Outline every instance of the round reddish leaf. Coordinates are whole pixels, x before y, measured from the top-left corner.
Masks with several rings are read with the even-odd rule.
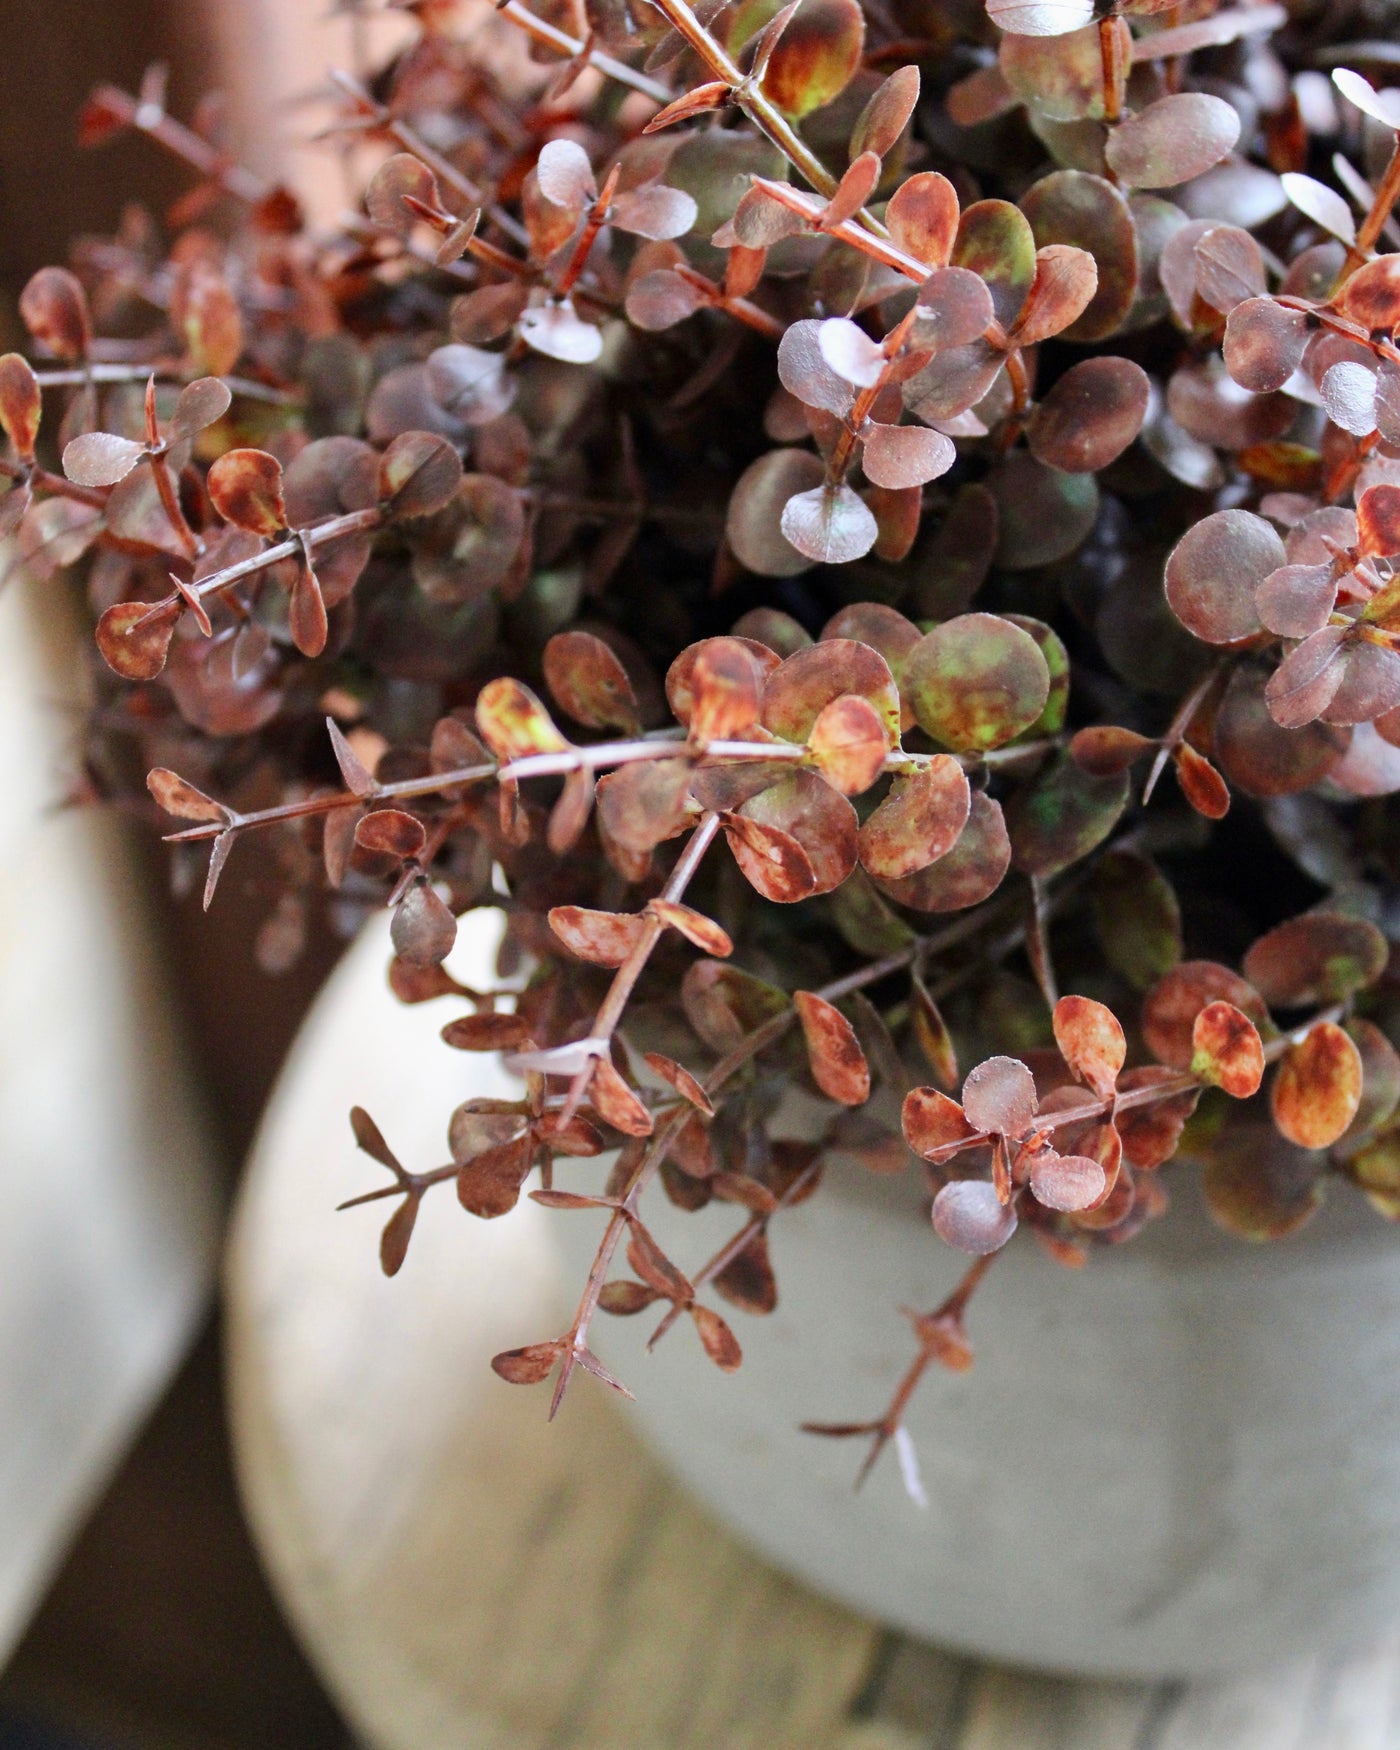
[[[540,700],[524,685],[507,676],[487,683],[478,697],[476,708],[477,727],[484,741],[498,759],[508,762],[534,754],[566,751],[570,745],[558,730]]]
[[[231,819],[229,810],[168,769],[155,767],[147,775],[147,787],[153,798],[162,809],[178,818],[203,822],[227,823]]]
[[[778,40],[762,79],[762,92],[783,112],[798,119],[831,102],[844,90],[859,68],[865,33],[864,13],[856,0],[805,0]]]
[[[964,348],[980,338],[996,317],[991,295],[986,284],[978,274],[962,267],[938,266],[924,282],[919,293],[914,341],[917,347],[941,351]]]
[[[408,518],[432,515],[450,503],[462,485],[463,473],[460,456],[445,438],[427,431],[404,431],[393,439],[379,461],[379,495],[392,516]]]
[[[849,151],[852,162],[868,151],[882,159],[889,154],[907,125],[917,104],[920,90],[920,71],[915,65],[905,65],[892,72],[876,90],[867,103],[851,135]]]
[[[1255,606],[1263,627],[1281,636],[1303,639],[1326,625],[1336,600],[1338,581],[1331,564],[1318,565],[1285,565],[1267,576],[1255,591]]]
[[[1264,296],[1244,300],[1231,310],[1226,324],[1223,355],[1227,369],[1236,383],[1257,394],[1280,390],[1300,364],[1312,332],[1307,311],[1283,307],[1270,297]]]
[[[66,268],[43,267],[29,279],[20,295],[19,314],[36,342],[54,356],[69,363],[80,361],[87,355],[91,342],[91,323],[86,295],[81,282]]]
[[[549,927],[569,952],[586,961],[607,967],[619,967],[633,950],[646,928],[641,916],[586,909],[575,905],[553,907],[548,914]]]
[[[962,211],[951,259],[953,265],[979,275],[990,292],[996,317],[1009,330],[1020,315],[1035,278],[1037,241],[1030,222],[1021,209],[1003,200],[983,200]]]
[[[283,495],[283,477],[281,465],[272,455],[258,449],[242,448],[225,452],[212,465],[207,480],[208,491],[215,508],[227,521],[264,537],[276,537],[287,527],[287,513]]]
[[[1031,1128],[1037,1108],[1035,1082],[1031,1070],[1018,1059],[1006,1056],[994,1056],[975,1066],[965,1079],[962,1092],[962,1107],[968,1121],[978,1131],[1019,1138]]]
[[[780,517],[780,533],[797,551],[812,561],[834,564],[848,563],[865,555],[874,544],[879,532],[874,516],[856,492],[849,485],[828,483],[788,498]]]
[[[1118,331],[1128,319],[1137,297],[1142,266],[1139,259],[1138,227],[1124,193],[1105,178],[1083,169],[1058,170],[1034,183],[1021,200],[1021,208],[1031,228],[1036,247],[1071,245],[1089,253],[1097,267],[1097,287],[1083,313],[1065,330],[1065,338],[1082,342],[1099,341]]]
[[[439,964],[451,950],[456,940],[457,922],[450,910],[425,880],[418,880],[410,886],[394,912],[391,927],[391,938],[395,952],[404,960],[415,966],[429,966]]]
[[[166,435],[168,440],[191,437],[215,423],[227,413],[232,401],[231,392],[223,381],[215,376],[206,376],[187,384],[180,392]]]
[[[735,1372],[742,1364],[742,1349],[734,1333],[726,1321],[711,1308],[695,1303],[688,1308],[706,1354],[723,1372]]]
[[[862,1105],[869,1097],[871,1088],[869,1068],[852,1026],[833,1005],[813,993],[798,990],[793,997],[804,1036],[813,1077],[825,1095],[844,1106]]]
[[[809,891],[823,894],[839,886],[855,868],[857,823],[852,805],[812,772],[797,771],[772,784],[742,805],[741,813],[750,823],[774,829],[795,839],[804,853],[815,884]]]
[[[1361,493],[1357,501],[1357,525],[1362,551],[1369,555],[1400,555],[1400,486],[1388,483],[1380,483],[1370,487]]]
[[[1153,1170],[1171,1158],[1176,1150],[1185,1124],[1195,1111],[1201,1090],[1193,1088],[1185,1092],[1154,1099],[1145,1105],[1124,1109],[1121,1105],[1115,1116],[1115,1125],[1121,1139],[1124,1157],[1133,1167],[1142,1170]],[[1174,1072],[1156,1064],[1125,1070],[1119,1080],[1119,1095],[1154,1087],[1176,1078]]]
[[[1311,635],[1289,653],[1270,677],[1265,688],[1266,705],[1276,724],[1285,729],[1297,729],[1312,723],[1328,708],[1339,689],[1345,673],[1344,628],[1329,625]]]
[[[920,426],[896,426],[871,423],[863,433],[862,466],[867,477],[873,484],[893,490],[920,486],[946,473],[956,460],[956,450],[951,440],[942,433]]]
[[[885,880],[897,880],[925,868],[952,850],[968,822],[972,801],[970,786],[959,761],[942,754],[914,772],[896,778],[889,793],[861,827],[857,846],[861,863],[872,875]]]
[[[1035,1199],[1047,1208],[1065,1212],[1083,1211],[1092,1208],[1104,1198],[1109,1188],[1104,1168],[1096,1159],[1077,1155],[1064,1156],[1046,1150],[1032,1161],[1030,1184]]]
[[[1034,455],[1043,462],[1069,472],[1089,473],[1104,469],[1133,442],[1144,422],[1151,394],[1151,382],[1140,366],[1126,359],[1105,357],[1081,361],[1064,374],[1034,411],[1027,429],[1027,440]]]
[[[1178,781],[1185,797],[1195,811],[1210,820],[1221,820],[1229,810],[1230,796],[1228,787],[1214,766],[1188,743],[1183,742],[1177,746],[1173,755]]]
[[[1287,561],[1283,543],[1272,526],[1260,517],[1238,508],[1215,512],[1190,528],[1177,544],[1166,563],[1165,582],[1167,598],[1178,619],[1199,638],[1210,644],[1227,644],[1247,638],[1261,629],[1254,594],[1267,576]]]
[[[1227,1001],[1216,1001],[1207,1005],[1196,1017],[1192,1031],[1193,1054],[1190,1066],[1192,1073],[1211,1083],[1235,1098],[1245,1099],[1257,1092],[1263,1077],[1264,1063],[1262,1042],[1253,1021]]]
[[[808,743],[812,763],[824,779],[844,795],[853,796],[865,792],[883,772],[888,746],[884,722],[874,706],[865,698],[847,693],[825,705],[814,724]]]
[[[111,486],[127,476],[147,452],[143,443],[107,432],[93,431],[81,435],[69,441],[63,452],[62,463],[65,475],[77,484],[92,488]]]
[[[886,209],[885,222],[896,245],[906,253],[931,266],[942,267],[948,262],[958,230],[959,204],[956,193],[948,179],[937,172],[922,172],[906,179],[891,197]]]
[[[973,1126],[969,1124],[959,1103],[934,1088],[924,1087],[910,1091],[903,1102],[902,1115],[903,1133],[910,1148],[926,1159],[946,1158],[956,1152],[977,1134]]]
[[[759,718],[764,672],[745,641],[731,637],[704,640],[698,648],[688,678],[691,703],[688,726],[692,738],[702,743],[741,736],[754,728]]]
[[[1179,963],[1155,984],[1144,999],[1141,1020],[1143,1034],[1149,1049],[1161,1062],[1182,1071],[1190,1067],[1194,1048],[1192,1037],[1195,1019],[1208,1004],[1221,999],[1245,1013],[1258,1027],[1268,1024],[1268,1011],[1264,1001],[1254,986],[1222,964],[1200,960]]]
[[[1066,330],[1081,317],[1095,297],[1098,287],[1098,272],[1094,258],[1088,251],[1073,245],[1057,243],[1037,249],[1034,280],[1014,332],[1014,338],[1025,346],[1035,345]]]
[[[455,1049],[490,1052],[515,1049],[523,1045],[529,1035],[528,1023],[519,1015],[507,1013],[483,1012],[462,1016],[440,1029],[443,1042]],[[444,994],[442,989],[429,994]]]
[[[508,1383],[521,1384],[543,1383],[563,1354],[564,1344],[558,1340],[501,1352],[492,1358],[491,1367],[496,1374]]]
[[[647,909],[665,924],[673,928],[705,953],[723,958],[733,953],[733,944],[728,934],[718,923],[689,906],[657,897],[649,901]]]
[[[124,679],[135,681],[151,680],[162,671],[180,611],[179,607],[155,609],[147,602],[120,602],[105,610],[97,623],[96,640],[99,650],[109,667]]]
[[[25,459],[32,457],[42,412],[42,393],[33,369],[19,353],[9,352],[0,357],[0,422],[17,455]]]
[[[1386,254],[1366,263],[1346,280],[1336,298],[1336,306],[1339,312],[1368,332],[1392,329],[1400,318],[1400,254]]]
[[[889,747],[898,745],[901,723],[899,694],[888,663],[879,651],[851,637],[824,637],[820,642],[792,653],[766,677],[763,699],[763,722],[765,729],[789,742],[807,743],[820,713],[832,700],[853,693],[868,701],[881,717]]]
[[[1207,1207],[1214,1220],[1229,1232],[1253,1241],[1279,1240],[1295,1232],[1313,1217],[1322,1203],[1324,1162],[1318,1155],[1300,1151],[1265,1124],[1233,1127],[1221,1138],[1208,1159],[1202,1182]]]
[[[358,821],[354,835],[356,844],[367,852],[385,854],[401,859],[417,857],[426,844],[426,832],[421,822],[409,813],[393,808],[370,812]]]
[[[951,850],[929,865],[903,878],[880,880],[881,887],[898,903],[921,911],[940,912],[960,910],[979,904],[998,889],[1010,866],[1011,848],[1001,805],[981,791],[972,792],[968,821]]]
[[[1186,92],[1165,96],[1110,131],[1105,147],[1106,161],[1122,182],[1133,188],[1159,188],[1175,186],[1204,173],[1228,154],[1240,138],[1240,114],[1222,98],[1199,92]]]
[[[1036,640],[1008,620],[984,613],[972,613],[945,622],[926,635],[910,654],[906,677],[910,699],[920,726],[936,739],[953,748],[985,751],[1005,744],[1034,723],[1044,709],[1049,692],[1049,670]]]
[[[1122,1027],[1117,1018],[1104,1004],[1082,996],[1069,995],[1059,999],[1053,1012],[1053,1025],[1056,1042],[1070,1069],[1102,1099],[1111,1099],[1126,1058],[1126,1042]]]
[[[545,678],[556,701],[573,719],[593,729],[617,728],[635,734],[639,728],[635,695],[625,669],[615,653],[602,639],[588,632],[574,630],[556,634],[546,645],[543,656]]]
[[[725,816],[724,825],[731,850],[745,876],[762,896],[776,903],[794,903],[815,892],[816,879],[809,860],[800,842],[792,835],[780,828],[749,820],[740,814]]]
[[[1077,731],[1069,743],[1070,756],[1086,772],[1095,777],[1114,777],[1129,770],[1135,762],[1158,745],[1151,739],[1131,730],[1112,725],[1097,725]]]
[[[607,1124],[628,1136],[646,1136],[652,1133],[653,1121],[650,1113],[607,1057],[599,1056],[595,1061],[589,1085],[589,1098],[597,1114]]]
[[[826,474],[821,460],[809,450],[778,449],[758,458],[740,477],[731,495],[726,521],[726,535],[736,557],[745,568],[762,576],[788,577],[807,569],[813,561],[788,540],[781,526],[786,505],[795,497],[819,487]],[[843,385],[848,400],[850,387]]]
[[[1342,1028],[1330,1022],[1321,1022],[1290,1048],[1281,1061],[1271,1088],[1270,1102],[1273,1119],[1282,1136],[1302,1149],[1325,1149],[1337,1141],[1350,1126],[1359,1108],[1363,1085],[1363,1065],[1357,1046]]]
[[[403,152],[392,155],[378,167],[365,190],[365,207],[372,221],[405,238],[421,216],[405,203],[407,198],[433,210],[441,209],[441,196],[436,177],[426,164],[412,154]]]
[[[1001,1203],[993,1186],[984,1180],[955,1180],[941,1188],[934,1200],[932,1212],[933,1225],[940,1238],[957,1250],[974,1255],[984,1255],[999,1250],[1016,1231],[1017,1219],[1014,1209]]]
[[[1315,911],[1287,920],[1257,940],[1244,956],[1243,973],[1271,1007],[1294,1008],[1343,1000],[1378,980],[1386,966],[1390,952],[1385,937],[1370,920],[1337,912]]]

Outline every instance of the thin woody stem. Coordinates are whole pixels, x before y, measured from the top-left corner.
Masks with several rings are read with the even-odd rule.
[[[506,0],[495,9],[527,33],[536,42],[555,50],[567,59],[575,59],[584,51],[585,43],[531,12],[518,0]],[[669,104],[674,94],[668,87],[607,53],[594,49],[587,54],[588,63],[597,70],[661,105]]]
[[[686,0],[655,0],[657,7],[717,78],[729,87],[734,102],[820,194],[831,197],[839,183],[752,79],[747,77],[690,8]],[[885,226],[863,207],[851,228],[882,238],[889,236]]]
[[[251,171],[233,161],[192,130],[170,117],[161,106],[143,103],[131,94],[115,86],[102,85],[94,97],[124,123],[143,133],[228,193],[248,205],[258,205],[271,191],[271,186]]]
[[[662,919],[647,910],[643,915],[642,929],[635,944],[615,973],[607,995],[596,1014],[590,1034],[593,1039],[604,1042],[610,1041],[635,986],[666,926]],[[680,900],[719,830],[720,822],[718,813],[710,812],[702,817],[686,846],[660,896],[671,903]],[[573,1077],[562,1113],[562,1121],[568,1124],[586,1095],[593,1068],[591,1061]]]
[[[641,1190],[659,1165],[682,1116],[679,1112],[663,1120],[643,1153],[598,1246],[570,1332],[550,1408],[550,1419],[556,1414],[580,1355],[586,1350],[588,1333],[613,1255],[636,1209]],[[665,926],[654,915],[647,915],[642,936],[615,976],[614,983],[594,1023],[595,1036],[610,1038],[636,981]],[[718,815],[710,812],[696,828],[662,895],[673,902],[681,897],[719,829]],[[591,1064],[576,1077],[562,1112],[566,1124],[581,1100],[592,1068]]]
[[[105,509],[108,493],[99,489],[83,487],[41,467],[0,458],[0,476],[17,481],[28,480],[31,485],[56,496],[66,497],[98,509]]]
[[[169,842],[194,842],[217,837],[223,830],[251,828],[381,800],[430,796],[460,784],[493,777],[507,783],[661,759],[701,756],[718,760],[801,763],[809,756],[804,744],[716,740],[697,750],[676,735],[658,734],[652,739],[585,745],[558,752],[526,756],[503,765],[481,764],[375,786],[363,792],[336,791],[244,814],[233,812],[225,826],[211,823],[166,836]],[[953,757],[968,769],[1012,763],[1015,758],[1040,757],[1059,740],[1055,738],[985,753],[946,756],[893,750],[886,756],[885,769],[893,773],[912,771],[938,758]],[[203,595],[224,588],[262,566],[301,553],[301,542],[288,540],[193,587],[193,593]],[[375,512],[356,512],[323,527],[344,534],[343,524]],[[181,598],[176,593],[151,606],[151,615],[174,606]],[[306,532],[314,547],[316,537],[331,538],[314,529]],[[890,964],[906,963],[899,955]]]
[[[1397,138],[1393,151],[1368,213],[1358,229],[1355,246],[1356,251],[1364,258],[1372,251],[1388,218],[1400,194],[1400,137]]]

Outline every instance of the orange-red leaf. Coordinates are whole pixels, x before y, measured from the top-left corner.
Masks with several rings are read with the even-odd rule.
[[[1053,1025],[1056,1042],[1070,1069],[1102,1099],[1111,1099],[1126,1057],[1126,1039],[1117,1017],[1102,1003],[1078,995],[1068,995],[1058,1000],[1053,1013]]]
[[[862,1104],[869,1098],[871,1083],[869,1068],[852,1026],[833,1005],[813,993],[797,991],[793,998],[805,1038],[812,1072],[818,1086],[832,1099],[848,1107]]]
[[[1363,1065],[1357,1046],[1342,1028],[1331,1022],[1320,1022],[1288,1050],[1281,1062],[1271,1088],[1271,1109],[1275,1124],[1286,1140],[1309,1150],[1327,1148],[1345,1132],[1359,1108],[1363,1083]]]
[[[1262,1041],[1254,1023],[1230,1002],[1215,1000],[1197,1014],[1192,1031],[1193,1054],[1191,1072],[1219,1087],[1235,1098],[1248,1098],[1257,1091],[1262,1080],[1264,1065]]]

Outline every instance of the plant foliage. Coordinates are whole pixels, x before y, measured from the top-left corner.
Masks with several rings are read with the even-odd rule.
[[[448,1165],[410,1173],[358,1110],[355,1139],[391,1176],[383,1268],[403,1266],[422,1196],[440,1181],[486,1220],[520,1199],[608,1214],[595,1268],[566,1332],[496,1358],[502,1378],[565,1387],[579,1366],[617,1386],[592,1347],[597,1311],[687,1320],[718,1367],[739,1365],[740,1344],[713,1300],[760,1315],[777,1303],[767,1232],[837,1157],[925,1178],[931,1238],[973,1258],[953,1296],[912,1320],[917,1356],[878,1419],[819,1428],[887,1444],[927,1366],[971,1363],[963,1318],[974,1288],[1017,1229],[1071,1266],[1161,1217],[1179,1144],[1221,1224],[1252,1240],[1293,1233],[1343,1180],[1400,1219],[1400,1063],[1393,977],[1400,771],[1400,302],[1400,97],[1386,45],[1325,38],[1350,9],[1290,9],[1257,0],[977,0],[728,4],[416,0],[416,40],[388,65],[335,76],[338,139],[372,165],[359,212],[332,235],[306,227],[294,196],[243,171],[204,112],[189,129],[166,114],[159,74],[136,96],[103,87],[81,118],[87,142],[135,128],[186,159],[197,181],[164,223],[139,210],[24,289],[29,355],[0,358],[4,528],[32,572],[83,564],[105,676],[89,736],[89,791],[120,799],[146,771],[184,878],[207,843],[206,905],[238,844],[233,875],[272,895],[257,951],[270,970],[290,963],[321,896],[344,928],[388,899],[400,998],[441,1003],[448,1048],[507,1052],[524,1092],[451,1114]],[[688,1273],[660,1249],[645,1214],[654,1198],[735,1205],[733,1238]],[[498,989],[467,990],[449,969],[459,915],[482,905],[505,914]],[[786,1136],[779,1097],[795,1081],[826,1103],[820,1139]]]

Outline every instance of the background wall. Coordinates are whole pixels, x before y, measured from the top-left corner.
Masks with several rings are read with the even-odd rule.
[[[213,1750],[276,1744],[312,1750],[345,1744],[345,1732],[280,1620],[241,1522],[227,1459],[216,1321],[213,1312],[205,1333],[85,1529],[0,1683],[0,1750],[98,1745]],[[240,156],[272,172],[304,116],[288,100],[313,85],[328,56],[343,61],[350,43],[345,18],[326,21],[324,0],[45,0],[0,0],[0,336],[15,339],[15,295],[36,266],[64,259],[68,239],[78,232],[112,230],[127,199],[138,198],[159,212],[189,184],[190,176],[145,140],[129,137],[90,153],[75,144],[75,118],[92,85],[105,80],[134,89],[151,61],[170,63],[170,111],[186,117],[204,90],[225,82]],[[240,1161],[273,1076],[302,1012],[335,955],[337,945],[321,939],[290,979],[270,981],[250,963],[251,926],[230,886],[212,917],[166,905],[163,921],[168,950],[180,967],[186,1013],[220,1126],[230,1176]],[[290,161],[292,175],[312,167],[321,210],[339,198],[334,158],[297,153]],[[148,876],[154,891],[163,889],[163,855],[153,846]]]

